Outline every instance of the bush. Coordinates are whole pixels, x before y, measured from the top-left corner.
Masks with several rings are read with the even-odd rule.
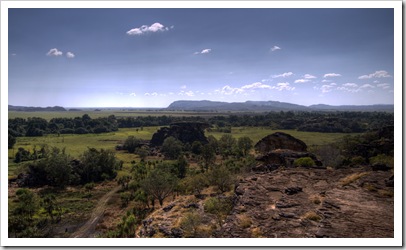
[[[222,198],[212,197],[207,200],[204,204],[204,211],[208,213],[214,214],[217,218],[219,224],[221,227],[222,222],[231,211],[233,207],[233,205],[231,199],[227,198]]]
[[[394,157],[392,156],[387,155],[383,154],[379,154],[379,155],[372,157],[369,158],[369,160],[370,164],[374,165],[375,164],[384,164],[392,168],[393,170],[394,162]]]
[[[312,167],[316,164],[315,163],[310,157],[301,157],[303,158],[296,159],[294,162],[294,166],[297,167]]]

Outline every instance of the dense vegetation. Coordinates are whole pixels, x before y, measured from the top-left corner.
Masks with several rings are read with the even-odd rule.
[[[210,124],[212,130],[223,132],[231,132],[231,127],[242,127],[246,126],[257,127],[270,127],[274,129],[294,129],[300,131],[315,132],[358,133],[376,129],[385,126],[392,125],[394,120],[393,113],[379,112],[295,112],[291,111],[285,112],[272,112],[261,114],[235,114],[216,116],[205,118],[198,116],[150,116],[128,117],[117,117],[113,115],[107,117],[92,119],[87,113],[81,117],[69,118],[54,118],[49,121],[38,117],[34,117],[26,119],[20,118],[9,119],[8,123],[9,133],[9,149],[15,142],[15,137],[24,136],[41,136],[47,134],[75,134],[102,133],[116,131],[120,128],[136,128],[140,129],[150,126],[165,126],[175,122],[185,121],[202,122],[206,122]]]
[[[240,176],[250,171],[256,164],[253,148],[255,141],[244,135],[236,137],[232,132],[235,127],[262,127],[302,131],[346,133],[353,132],[364,132],[357,136],[345,136],[336,142],[323,145],[313,145],[308,149],[319,157],[325,166],[336,168],[380,164],[393,169],[393,114],[376,112],[272,112],[261,114],[235,114],[207,117],[191,116],[187,117],[157,116],[124,117],[120,118],[113,115],[94,119],[87,115],[74,118],[55,118],[48,121],[42,118],[16,119],[9,119],[9,148],[13,148],[16,142],[24,137],[42,136],[48,134],[84,134],[117,131],[121,128],[134,128],[134,132],[126,138],[116,152],[104,149],[89,148],[76,157],[72,157],[62,149],[45,145],[38,148],[24,149],[20,143],[17,152],[9,159],[22,168],[23,175],[17,177],[19,186],[9,208],[9,232],[12,237],[47,237],[53,233],[47,230],[68,216],[67,205],[62,204],[59,192],[69,186],[87,190],[77,199],[79,203],[90,200],[92,190],[101,183],[114,181],[121,186],[119,193],[122,208],[125,214],[118,223],[116,229],[107,232],[104,237],[133,237],[134,230],[157,205],[163,207],[168,197],[179,195],[193,195],[198,199],[204,197],[203,190],[209,187],[222,195],[208,198],[204,204],[204,211],[214,215],[220,225],[230,209],[231,203],[226,196]],[[166,125],[181,121],[205,122],[210,124],[209,132],[219,136],[207,135],[207,143],[196,141],[192,143],[184,143],[173,137],[167,137],[161,147],[151,147],[136,134],[145,127]],[[189,213],[180,223],[182,229],[192,237],[197,235],[196,227],[201,221],[197,214]],[[295,161],[295,166],[314,166],[312,159],[302,158]],[[36,193],[32,187],[48,189],[48,193]],[[125,164],[116,154],[126,158]]]

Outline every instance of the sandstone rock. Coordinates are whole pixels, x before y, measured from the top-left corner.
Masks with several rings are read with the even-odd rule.
[[[172,203],[162,209],[165,210],[163,211],[167,212],[171,210],[175,205],[176,204]]]
[[[295,151],[287,149],[276,149],[256,158],[256,160],[264,163],[264,165],[275,166],[273,167],[280,166],[293,167],[293,164],[295,160],[303,157],[309,157],[314,161],[316,165],[317,166],[314,167],[323,169],[326,167],[322,167],[322,165],[321,161],[317,159],[317,158],[314,154],[307,152],[303,152]],[[275,170],[278,168],[274,169]]]
[[[291,195],[299,193],[297,192],[302,192],[302,188],[300,187],[289,187],[291,188],[286,188],[285,191],[286,194]]]
[[[255,148],[260,153],[264,154],[272,150],[279,149],[290,149],[290,150],[303,152],[307,151],[307,145],[302,141],[288,134],[281,132],[277,132],[275,133],[267,136],[262,139],[258,142],[256,143]]]
[[[199,141],[203,143],[208,143],[207,139],[204,134],[204,129],[208,127],[209,125],[205,123],[197,122],[181,122],[177,123],[170,124],[170,127],[164,127],[157,131],[152,137],[151,142],[150,140],[151,145],[156,146],[161,146],[166,138],[171,137],[171,136],[179,140],[183,143],[189,143],[190,145],[195,141]]]

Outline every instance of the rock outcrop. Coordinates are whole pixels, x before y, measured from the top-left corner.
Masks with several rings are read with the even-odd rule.
[[[276,149],[256,158],[256,160],[262,162],[262,164],[253,169],[257,169],[260,171],[271,171],[276,169],[281,166],[290,167],[294,167],[294,160],[304,157],[309,157],[315,162],[315,166],[311,166],[314,168],[324,168],[322,163],[314,154],[307,152],[300,152],[287,149]]]
[[[391,172],[375,171],[365,172],[365,168],[331,170],[296,168],[275,169],[272,173],[254,173],[241,180],[235,189],[236,201],[233,210],[215,236],[221,238],[247,238],[254,237],[277,238],[319,238],[323,237],[334,238],[389,238],[394,237],[394,208],[393,189],[387,180],[391,178]],[[367,173],[349,185],[341,185],[341,179],[361,173]]]
[[[281,132],[277,132],[275,133],[267,136],[262,139],[258,142],[257,142],[255,146],[255,150],[262,154],[266,154],[270,151],[277,149],[287,149],[295,151],[304,152],[308,151],[307,150],[307,145],[302,141],[288,134]]]
[[[208,143],[207,139],[204,134],[204,129],[208,127],[209,125],[205,123],[197,122],[181,122],[177,123],[170,124],[170,127],[164,127],[157,131],[152,137],[151,142],[150,140],[151,145],[156,146],[161,146],[166,138],[171,137],[171,136],[179,140],[183,143],[187,143],[191,144],[195,141],[199,141],[203,143]]]

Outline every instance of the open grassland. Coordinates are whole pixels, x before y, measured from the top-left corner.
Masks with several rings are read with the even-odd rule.
[[[56,135],[49,135],[38,137],[18,137],[13,149],[8,149],[9,165],[9,175],[15,175],[19,166],[24,163],[17,164],[13,162],[17,150],[21,147],[32,152],[35,147],[38,151],[44,145],[51,147],[65,148],[66,153],[77,159],[87,148],[106,149],[114,150],[116,145],[123,143],[128,136],[134,136],[139,139],[150,140],[159,127],[144,127],[142,130],[133,128],[124,128],[114,132],[99,134],[90,134],[78,135],[74,134]],[[264,137],[275,132],[285,132],[305,142],[308,146],[315,145],[322,145],[334,142],[335,140],[339,139],[348,134],[338,133],[328,133],[306,132],[291,130],[274,130],[269,128],[259,127],[233,127],[231,135],[237,139],[243,136],[247,136],[251,138],[254,144]],[[131,161],[139,159],[136,155],[127,153],[123,151],[118,151],[116,155],[118,159],[124,161],[124,167],[128,167]],[[212,135],[218,139],[226,133],[213,132],[205,132],[206,136]]]

